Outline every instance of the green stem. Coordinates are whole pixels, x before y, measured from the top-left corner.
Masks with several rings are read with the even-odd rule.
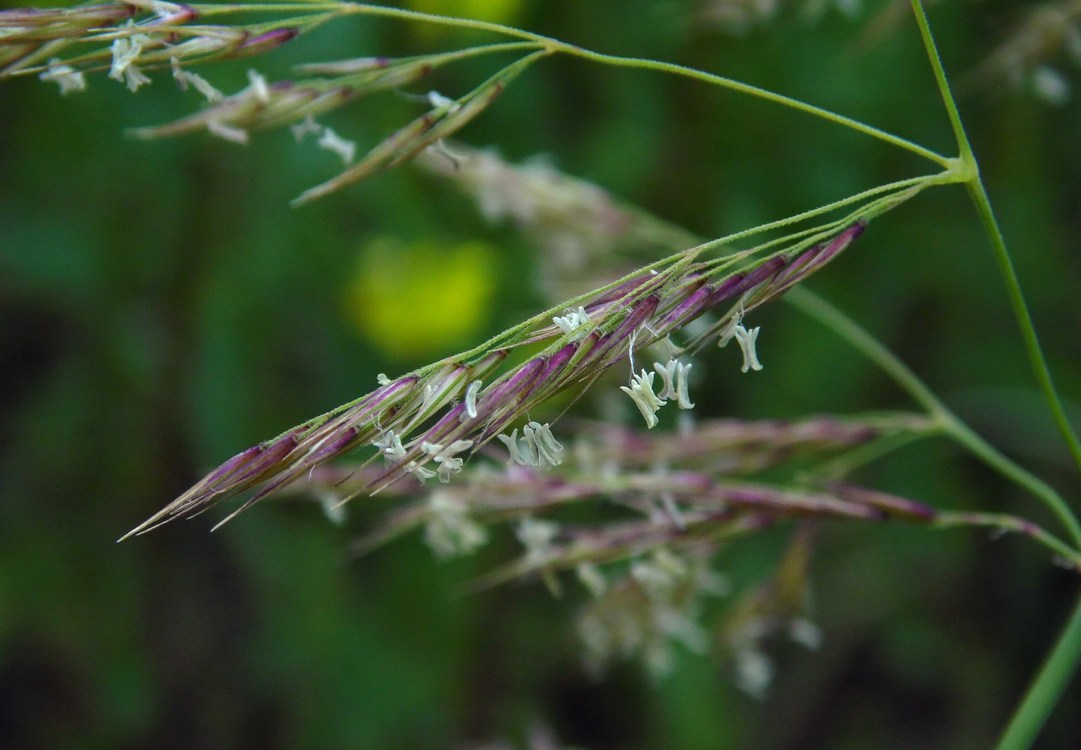
[[[405,58],[401,60],[394,60],[395,63],[413,60],[418,61],[423,61],[433,66],[441,65],[450,62],[455,62],[479,56],[498,53],[517,51],[537,50],[543,47],[540,43],[523,41],[506,42],[472,46],[452,51],[412,58]],[[317,63],[311,66],[305,65],[296,66],[302,70],[308,67],[317,67],[321,65]]]
[[[738,241],[757,234],[787,227],[882,194],[891,194],[892,199],[904,193],[906,200],[928,186],[951,182],[951,170],[940,173],[905,179],[878,186],[785,218],[743,230],[703,243],[702,247],[710,249]],[[837,221],[836,224],[849,224],[857,218],[872,218],[869,214],[862,211],[856,216],[849,216]]]
[[[1024,697],[997,746],[997,750],[1025,750],[1031,747],[1073,676],[1081,659],[1081,602],[1080,600],[1053,650],[1048,656],[1041,670]]]
[[[366,4],[346,2],[337,6],[341,13],[370,15],[494,33],[541,43],[550,50],[611,66],[654,71],[694,79],[794,109],[856,131],[911,152],[948,168],[951,162],[948,158],[908,140],[861,122],[802,101],[724,77],[681,65],[654,60],[605,54],[566,43],[556,39],[500,24]],[[214,12],[237,12],[245,10],[268,10],[271,6],[267,4],[254,6],[235,5],[218,6]],[[215,9],[215,6],[195,6],[201,11]],[[327,7],[324,3],[311,6],[321,10]]]
[[[923,41],[926,49],[941,96],[945,104],[962,160],[969,162],[974,168],[976,164],[973,153],[962,123],[959,112],[955,104],[929,25],[920,0],[911,0],[912,5]]]
[[[1063,524],[1074,544],[1081,546],[1081,527],[1062,497],[1046,483],[1006,457],[971,429],[958,417],[905,365],[890,351],[850,318],[825,300],[801,286],[790,290],[784,298],[803,312],[818,320],[874,362],[894,380],[941,425],[943,431],[991,467],[1041,499]]]
[[[1081,471],[1081,442],[1069,421],[1053,380],[1021,288],[1020,283],[979,173],[979,168],[961,119],[931,33],[929,24],[920,0],[911,0],[912,5],[935,77],[954,132],[963,165],[962,173],[966,175],[965,183],[994,251],[995,258],[1006,286],[1009,299],[1020,328],[1028,358],[1041,390],[1047,401],[1058,429],[1067,444],[1076,465]]]
[[[302,2],[300,3],[251,3],[229,4],[188,4],[198,11],[200,18],[247,12],[262,13],[273,13],[285,11],[323,11],[342,12],[342,2],[328,2],[324,3],[314,2],[308,3]]]
[[[993,248],[1015,317],[1020,327],[1027,355],[1040,387],[1044,394],[1059,430],[1067,444],[1077,466],[1081,470],[1081,442],[1068,420],[1054,384],[1001,231],[979,174],[979,168],[963,125],[932,36],[926,15],[919,0],[910,0],[954,132],[963,162],[969,175],[966,185]],[[1064,632],[1014,714],[997,747],[1001,750],[1025,750],[1033,744],[1081,660],[1081,603],[1080,601]],[[1076,542],[1076,521],[1060,497],[1051,506],[1069,526]]]
[[[1075,549],[1040,526],[1026,519],[1008,514],[971,512],[954,512],[944,511],[937,513],[931,524],[933,527],[943,529],[959,527],[980,527],[989,528],[1001,533],[1020,533],[1031,538],[1052,550],[1062,558],[1063,562],[1069,562],[1076,570],[1081,571],[1081,551]]]
[[[677,64],[647,59],[610,55],[560,43],[559,51],[588,60],[613,66],[655,71],[693,79],[794,109],[861,133],[909,151],[945,167],[949,167],[950,159],[908,140],[856,120],[799,100],[728,78]]]
[[[993,247],[996,260],[1005,283],[1010,302],[1019,325],[1027,355],[1040,388],[1046,399],[1057,427],[1068,447],[1077,467],[1081,471],[1081,443],[1067,416],[1056,388],[1025,300],[1014,267],[982,181],[978,179],[966,185]]]

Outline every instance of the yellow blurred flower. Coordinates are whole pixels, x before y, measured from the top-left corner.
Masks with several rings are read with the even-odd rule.
[[[347,312],[350,319],[369,340],[389,356],[397,359],[426,358],[447,354],[476,335],[488,319],[492,298],[498,282],[495,271],[496,253],[492,246],[484,242],[472,241],[454,245],[442,245],[433,241],[407,243],[389,238],[374,241],[362,254],[356,273],[347,290]]]

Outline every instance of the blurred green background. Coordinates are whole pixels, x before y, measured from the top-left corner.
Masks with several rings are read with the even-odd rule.
[[[211,535],[219,511],[116,545],[114,540],[229,455],[371,389],[379,372],[396,374],[465,348],[542,307],[541,292],[529,282],[543,262],[512,229],[484,224],[466,198],[408,167],[294,211],[287,201],[337,171],[336,157],[281,132],[257,134],[246,148],[204,136],[146,143],[124,137],[125,128],[166,122],[199,105],[160,72],[136,95],[98,73],[86,93],[60,98],[54,85],[23,78],[0,84],[0,748],[445,748],[502,739],[524,748],[530,727],[546,724],[566,743],[591,748],[982,748],[990,745],[1041,660],[1079,589],[1076,575],[1051,565],[1043,549],[1018,539],[887,526],[822,528],[812,572],[815,618],[825,634],[821,652],[780,649],[776,684],[761,703],[737,691],[722,659],[681,653],[674,674],[657,683],[631,664],[597,683],[583,671],[571,623],[580,594],[556,600],[538,583],[462,596],[461,585],[515,551],[509,539],[469,561],[439,564],[415,536],[358,561],[347,559],[347,544],[371,518],[362,511],[335,528],[312,503],[269,502]],[[716,236],[797,212],[877,184],[928,171],[914,156],[804,116],[687,81],[552,58],[531,69],[461,137],[517,161],[536,154],[701,235]],[[1076,501],[1079,486],[1032,383],[990,251],[961,188],[930,191],[886,217],[812,285],[885,341],[981,432]],[[705,1],[414,2],[415,9],[484,14],[603,51],[669,60],[724,74],[840,111],[949,154],[952,137],[910,16],[885,24],[892,2],[867,2],[854,20],[832,9],[811,24],[790,3],[769,23],[735,36],[704,19]],[[994,83],[961,99],[963,112],[1059,385],[1068,400],[1081,393],[1081,138],[1079,97],[1055,107]],[[843,344],[782,304],[760,313],[762,374],[742,378],[730,358],[707,354],[699,414],[767,418],[911,406],[889,381]],[[941,441],[927,441],[861,472],[860,481],[944,507],[1017,512],[1054,526],[1037,502]],[[478,38],[397,23],[353,19],[334,23],[265,57],[199,70],[225,91],[241,88],[248,66],[279,79],[295,62],[443,49]],[[1032,5],[1004,1],[936,3],[931,14],[948,72],[962,73],[987,56]],[[365,149],[416,113],[418,105],[389,94],[359,102],[323,119]],[[737,544],[717,562],[741,588],[768,577],[788,534],[784,530]],[[1075,686],[1059,706],[1038,747],[1075,748],[1081,732],[1081,691]],[[490,69],[472,62],[440,72],[429,85],[451,95],[466,91]]]

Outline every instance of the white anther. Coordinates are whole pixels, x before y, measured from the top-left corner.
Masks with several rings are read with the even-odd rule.
[[[656,415],[657,410],[667,402],[660,399],[654,394],[653,383],[656,373],[648,373],[643,369],[640,375],[633,375],[630,387],[624,386],[619,387],[623,392],[630,396],[640,411],[647,424],[647,428],[652,429],[658,422]]]
[[[119,81],[123,80],[129,89],[134,93],[141,86],[151,81],[139,70],[135,62],[141,54],[143,46],[151,41],[149,36],[142,34],[134,34],[129,36],[115,39],[111,45],[112,59],[109,77]]]
[[[566,316],[561,316],[553,317],[553,322],[564,334],[569,335],[584,330],[585,326],[589,325],[592,321],[590,317],[583,307],[580,306],[577,311],[568,310]]]
[[[527,443],[531,465],[535,467],[557,466],[561,464],[562,460],[557,454],[561,453],[564,447],[555,440],[547,423],[542,425],[534,421],[528,423],[523,429],[523,440]]]
[[[744,361],[740,371],[745,373],[750,370],[759,371],[763,369],[763,365],[759,362],[756,350],[756,340],[760,330],[760,326],[748,330],[739,323],[734,330],[734,336],[741,348],[743,355]]]
[[[435,91],[430,91],[427,95],[428,103],[434,108],[446,108],[452,111],[458,109],[460,105],[456,101],[445,96]]]
[[[207,81],[197,74],[184,70],[181,66],[177,57],[171,57],[171,68],[174,79],[181,90],[186,91],[191,85],[211,103],[224,99],[223,94]]]
[[[478,415],[476,404],[476,399],[482,385],[482,381],[475,379],[467,388],[464,401],[465,407],[464,416],[470,419],[475,419]]]
[[[401,460],[406,456],[407,452],[400,439],[392,430],[386,430],[380,438],[372,443],[384,456],[388,462],[396,462]]]
[[[266,80],[263,76],[253,69],[249,69],[247,74],[250,82],[248,89],[260,103],[265,105],[270,103],[270,90]]]
[[[290,130],[294,137],[298,143],[302,142],[305,137],[310,134],[318,135],[322,132],[323,128],[317,123],[312,115],[308,114],[303,121],[294,124],[290,126]]]
[[[317,143],[320,148],[330,151],[338,155],[342,159],[345,164],[351,163],[355,157],[356,147],[355,143],[339,136],[330,127],[324,127],[320,138]]]
[[[57,83],[60,88],[60,94],[64,96],[72,92],[85,91],[86,85],[84,74],[65,64],[61,64],[59,58],[54,58],[49,61],[48,69],[39,75],[39,79],[43,81],[49,81]]]
[[[420,447],[421,451],[433,457],[433,461],[438,465],[437,471],[439,479],[442,483],[448,483],[452,475],[462,472],[464,464],[463,459],[454,457],[458,453],[469,449],[474,443],[470,440],[458,440],[445,447],[440,444],[424,441]]]
[[[517,433],[518,431],[516,427],[509,436],[501,434],[496,436],[507,448],[509,453],[508,464],[529,465],[530,463],[528,453],[523,453],[522,449],[518,442]]]
[[[687,387],[687,374],[692,366],[672,359],[665,365],[655,362],[653,366],[662,379],[663,388],[657,397],[666,400],[675,398],[680,409],[691,409],[695,405],[690,402]]]

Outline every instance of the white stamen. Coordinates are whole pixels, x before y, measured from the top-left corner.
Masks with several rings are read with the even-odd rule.
[[[448,447],[445,453],[447,455],[452,455],[470,449],[473,445],[473,440],[457,440]]]
[[[744,359],[741,372],[745,373],[750,370],[759,371],[763,369],[763,365],[759,362],[756,350],[756,340],[760,330],[760,326],[748,330],[740,324],[737,324],[734,331],[734,336],[741,348]]]
[[[407,468],[407,470],[411,472],[423,483],[428,479],[435,477],[437,473],[422,466],[417,465],[415,461],[411,461]]]
[[[174,79],[181,90],[186,91],[190,84],[211,103],[219,101],[224,98],[223,94],[211,84],[199,75],[182,69],[177,57],[171,57],[171,66]]]
[[[517,437],[517,428],[512,431],[511,435],[497,435],[498,439],[506,446],[510,455],[507,463],[542,468],[561,465],[562,459],[558,454],[563,451],[563,447],[552,435],[549,425],[531,421],[524,427],[521,442]]]
[[[531,422],[534,428],[539,441],[545,449],[550,452],[562,452],[563,446],[557,442],[552,434],[548,423],[541,425],[535,422]]]
[[[460,105],[456,101],[445,96],[435,91],[430,91],[427,95],[428,103],[434,108],[447,108],[451,111],[458,109]]]
[[[166,19],[178,13],[182,10],[183,6],[168,2],[162,2],[159,0],[133,0],[127,4],[147,10],[151,11],[161,19]]]
[[[509,436],[501,434],[496,436],[507,448],[509,453],[508,464],[529,465],[530,461],[528,455],[523,453],[518,441],[517,434],[518,431],[516,427]]]
[[[83,73],[65,64],[60,64],[59,58],[54,58],[49,61],[48,69],[39,75],[39,79],[43,81],[52,81],[59,85],[61,95],[65,97],[68,93],[86,90],[86,81]]]
[[[461,458],[438,457],[435,459],[438,464],[438,468],[437,472],[440,482],[445,484],[450,482],[451,476],[461,472],[463,468],[464,462]]]
[[[439,444],[425,441],[420,444],[421,451],[433,457],[433,461],[438,465],[437,472],[441,483],[449,483],[451,476],[462,471],[464,464],[463,459],[453,457],[454,455],[472,447],[474,441],[468,440],[458,440],[445,447]]]
[[[270,103],[270,90],[266,80],[263,76],[253,69],[249,69],[247,74],[250,82],[248,89],[260,103],[265,105]]]
[[[345,164],[351,163],[355,157],[356,147],[355,143],[339,136],[329,127],[324,127],[321,137],[316,144],[321,148],[332,152],[336,154],[342,159]]]
[[[542,425],[534,421],[527,424],[523,429],[523,439],[526,443],[529,451],[530,463],[535,467],[559,466],[563,461],[557,454],[563,451],[563,447],[555,439],[547,423]]]
[[[151,83],[151,80],[145,75],[133,64],[127,67],[124,72],[125,85],[134,93],[143,85]]]
[[[319,135],[322,131],[322,127],[315,122],[313,115],[308,114],[302,122],[296,123],[290,126],[290,130],[298,143],[302,142],[305,137],[310,134]]]
[[[384,373],[379,373],[377,376],[377,384],[381,386],[385,386],[390,384],[392,382],[388,376]]]
[[[134,92],[141,86],[150,82],[149,78],[142,74],[135,63],[142,51],[143,44],[150,42],[150,38],[144,34],[135,34],[128,37],[124,37],[114,40],[111,47],[112,55],[112,60],[109,77],[118,81],[123,80],[129,89]]]
[[[570,335],[574,333],[583,331],[584,327],[590,324],[593,321],[581,305],[577,311],[568,310],[566,316],[561,316],[553,317],[553,323],[566,335]]]
[[[735,336],[735,328],[740,325],[742,317],[737,315],[732,317],[726,325],[719,331],[717,344],[718,348],[724,348]]]
[[[112,59],[109,76],[115,80],[121,80],[125,69],[141,54],[141,38],[147,38],[143,35],[137,35],[130,37],[123,37],[115,39],[111,46]]]
[[[691,409],[695,406],[689,399],[687,375],[692,365],[688,364],[679,369],[676,374],[676,390],[677,406],[681,409],[686,410]]]
[[[656,371],[661,377],[664,386],[658,397],[666,400],[675,398],[680,409],[691,409],[695,405],[690,402],[687,387],[687,373],[693,365],[680,362],[674,358],[665,365],[655,362],[653,366]]]
[[[227,141],[240,144],[247,144],[248,140],[248,134],[246,130],[225,124],[216,120],[211,120],[207,122],[207,130],[212,134]]]
[[[396,462],[401,460],[406,456],[407,452],[402,443],[400,438],[391,430],[386,430],[380,438],[372,443],[384,456],[388,462]]]
[[[464,416],[470,419],[475,419],[478,415],[476,404],[476,399],[479,391],[482,385],[482,380],[474,380],[467,388],[464,401],[465,407],[465,411]]]
[[[523,451],[523,455],[527,455],[531,466],[539,466],[541,462],[538,446],[533,434],[532,427],[527,424],[523,429],[523,434],[522,441],[526,447]]]
[[[646,422],[648,429],[652,429],[659,422],[655,415],[658,409],[666,404],[666,401],[660,399],[653,393],[653,384],[655,373],[648,373],[643,369],[640,375],[633,375],[630,387],[621,385],[620,389],[632,398]]]
[[[189,83],[186,77],[186,72],[181,69],[178,58],[174,56],[170,58],[170,62],[172,73],[178,87],[183,91],[187,91],[189,87]]]
[[[425,441],[421,443],[421,451],[433,456],[451,456],[468,449],[473,446],[473,441],[469,440],[458,440],[445,447],[440,444]]]

